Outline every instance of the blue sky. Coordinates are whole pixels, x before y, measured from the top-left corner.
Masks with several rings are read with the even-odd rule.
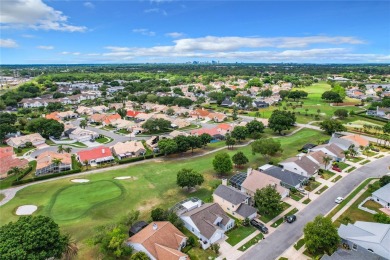
[[[168,62],[205,61],[217,60],[221,62],[296,62],[325,63],[365,63],[369,62],[390,63],[390,1],[174,1],[155,0],[129,1],[83,1],[1,0],[0,15],[1,30],[0,39],[0,64],[48,64]]]

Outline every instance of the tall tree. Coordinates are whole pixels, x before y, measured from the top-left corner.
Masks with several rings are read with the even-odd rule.
[[[285,111],[275,110],[272,113],[271,117],[269,119],[269,123],[268,127],[274,131],[274,132],[278,132],[280,135],[283,130],[289,130],[295,123],[296,118],[294,114],[289,111]]]
[[[340,238],[338,232],[336,228],[333,224],[330,218],[319,215],[312,222],[308,222],[304,228],[304,238],[306,247],[311,254],[317,255],[326,253],[331,256],[336,250],[340,242]]]
[[[177,174],[177,185],[183,188],[183,187],[187,187],[188,190],[198,185],[200,185],[204,182],[204,178],[203,175],[197,172],[192,169],[188,169],[184,168],[185,169],[181,169]]]
[[[214,169],[217,173],[225,174],[230,172],[231,171],[233,167],[231,159],[228,153],[220,153],[216,155],[213,161],[213,165]]]
[[[273,186],[269,185],[261,189],[257,189],[255,194],[254,197],[255,204],[258,210],[261,214],[268,214],[266,215],[273,214],[279,212],[283,209],[283,207],[281,203],[281,196]]]
[[[336,132],[345,131],[346,131],[346,129],[340,121],[331,119],[326,119],[320,123],[320,128],[326,132],[326,133],[330,135]]]
[[[248,135],[247,128],[243,126],[236,126],[231,133],[231,137],[232,137],[239,141],[240,142],[241,140],[245,140],[246,136]]]
[[[270,157],[275,155],[278,152],[282,152],[281,143],[277,141],[273,138],[268,138],[266,139],[262,138],[255,141],[251,144],[252,152],[254,154],[259,153],[264,156],[264,157],[268,162],[270,158]]]
[[[234,164],[238,167],[242,167],[240,166],[244,165],[250,161],[248,159],[243,152],[240,151],[238,152],[232,156],[232,160]]]
[[[173,140],[169,139],[163,139],[158,142],[158,146],[161,152],[164,153],[165,156],[169,154],[175,153],[178,149],[177,143]]]
[[[0,228],[0,254],[2,259],[48,259],[52,258],[59,259],[65,251],[69,241],[69,237],[61,233],[59,227],[50,217],[40,215],[38,216],[22,216],[15,222],[11,222],[1,227]]]

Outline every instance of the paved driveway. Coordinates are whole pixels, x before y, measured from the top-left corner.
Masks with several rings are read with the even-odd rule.
[[[297,221],[292,224],[284,224],[278,228],[275,232],[270,235],[264,240],[250,249],[242,257],[238,258],[242,260],[246,259],[250,260],[254,259],[258,260],[265,259],[263,260],[277,259],[280,255],[297,241],[303,234],[303,228],[306,223],[313,220],[319,214],[325,215],[336,205],[334,201],[338,196],[344,197],[349,193],[365,179],[371,177],[379,177],[389,172],[390,160],[390,156],[387,156],[362,167],[338,181],[333,187],[324,192],[324,194],[310,204],[304,209],[297,213]]]

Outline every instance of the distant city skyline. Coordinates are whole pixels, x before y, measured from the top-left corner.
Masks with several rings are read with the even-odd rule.
[[[1,0],[0,15],[1,30],[0,43],[0,64],[82,64],[105,63],[173,63],[217,61],[222,63],[390,63],[390,25],[388,19],[390,11],[390,1],[219,1],[178,1],[172,0],[128,1],[53,1],[31,0]]]

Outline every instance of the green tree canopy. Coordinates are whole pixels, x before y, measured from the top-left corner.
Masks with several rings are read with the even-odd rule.
[[[281,201],[281,196],[273,186],[269,185],[261,189],[257,189],[255,194],[254,197],[255,204],[257,208],[261,214],[273,214],[278,212],[282,210],[283,209],[280,199]]]
[[[317,255],[326,253],[331,256],[336,250],[340,242],[340,238],[338,232],[336,228],[333,224],[330,218],[319,215],[312,222],[308,222],[304,228],[304,238],[306,247],[311,254]]]
[[[295,124],[296,118],[294,114],[289,111],[274,110],[272,113],[271,117],[269,119],[269,128],[273,130],[274,132],[278,132],[280,135],[283,130],[288,130]]]
[[[243,152],[240,151],[238,152],[232,156],[232,160],[235,165],[239,167],[249,162],[248,158],[247,158]]]
[[[225,153],[220,153],[216,155],[213,161],[213,165],[214,169],[217,173],[225,174],[230,172],[233,168],[233,165],[230,157],[229,154]]]
[[[320,123],[320,128],[326,132],[326,133],[330,135],[336,132],[342,131],[346,131],[346,129],[340,121],[331,119],[326,119]]]
[[[11,222],[1,227],[0,228],[0,254],[2,259],[44,259],[55,258],[59,259],[65,251],[69,240],[68,236],[61,234],[60,231],[59,226],[49,217],[38,215],[40,216],[22,216],[15,222]]]
[[[200,185],[204,182],[204,178],[203,175],[197,172],[192,169],[184,169],[186,168],[182,169],[177,173],[177,185],[182,188],[187,187],[187,189],[189,189],[198,185]]]
[[[158,146],[161,152],[165,155],[171,154],[177,152],[178,148],[177,144],[174,140],[170,139],[163,139],[158,142]]]

